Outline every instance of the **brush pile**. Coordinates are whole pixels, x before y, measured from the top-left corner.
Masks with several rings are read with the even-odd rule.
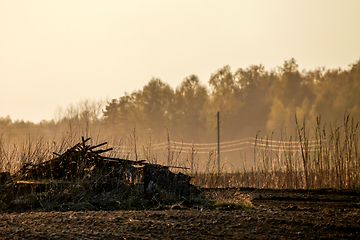
[[[76,203],[86,204],[85,209],[108,209],[111,204],[110,209],[130,209],[147,208],[148,206],[166,204],[173,204],[180,199],[187,199],[193,196],[200,196],[200,191],[190,183],[191,177],[181,173],[174,173],[170,171],[168,166],[146,163],[144,159],[136,161],[99,155],[113,150],[112,148],[104,149],[97,149],[107,144],[106,142],[93,146],[86,144],[91,138],[83,139],[75,145],[62,154],[54,153],[55,157],[48,161],[39,164],[27,163],[16,173],[11,176],[7,173],[0,173],[0,209],[4,210],[19,209],[19,202],[31,209],[40,207],[49,210],[59,209],[75,209],[68,206],[80,205]]]
[[[46,179],[70,181],[72,182],[89,178],[94,177],[97,173],[112,174],[113,176],[116,171],[117,177],[115,178],[122,178],[125,182],[126,174],[129,170],[133,170],[134,166],[139,166],[144,165],[145,160],[138,161],[134,161],[116,158],[106,157],[99,155],[112,150],[112,148],[101,150],[97,150],[95,149],[107,144],[107,141],[96,146],[86,145],[90,138],[86,139],[82,138],[82,142],[75,145],[62,154],[54,153],[57,157],[45,162],[38,164],[26,163],[13,177],[16,181],[23,180],[33,180]]]

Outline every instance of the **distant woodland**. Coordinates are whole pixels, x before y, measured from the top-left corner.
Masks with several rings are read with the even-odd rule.
[[[270,134],[280,137],[285,131],[290,135],[295,133],[295,114],[301,123],[304,119],[308,126],[316,126],[316,122],[320,120],[324,124],[341,123],[345,113],[353,117],[356,121],[360,121],[360,60],[350,65],[348,69],[332,69],[318,68],[314,70],[300,70],[295,59],[290,59],[275,70],[268,71],[261,65],[252,65],[246,68],[240,68],[234,71],[229,66],[225,66],[215,71],[211,76],[206,85],[202,84],[196,75],[185,77],[178,87],[174,89],[168,84],[157,78],[153,78],[140,90],[124,94],[119,88],[119,98],[113,99],[105,103],[85,100],[62,111],[58,111],[54,119],[37,124],[18,120],[14,121],[9,116],[0,117],[0,135],[9,136],[13,139],[23,139],[32,135],[43,136],[61,135],[65,132],[77,132],[81,134],[87,134],[91,131],[101,135],[115,134],[120,137],[135,134],[145,137],[150,136],[156,141],[164,141],[168,132],[172,140],[178,141],[182,139],[186,142],[216,142],[217,122],[216,113],[220,111],[220,121],[221,137],[223,141],[228,141],[248,137],[254,137],[260,131],[263,135]]]

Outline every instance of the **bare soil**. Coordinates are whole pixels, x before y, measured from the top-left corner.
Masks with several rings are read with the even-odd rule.
[[[6,213],[0,214],[0,239],[7,239],[148,239],[360,239],[360,191],[338,190],[325,189],[321,190],[281,190],[242,188],[233,188],[229,189],[202,189],[203,193],[221,201],[236,201],[244,198],[250,200],[256,209],[244,210],[233,210],[225,208],[214,210],[208,210],[194,207],[188,208],[178,205],[171,206],[162,210],[120,211],[79,211]]]

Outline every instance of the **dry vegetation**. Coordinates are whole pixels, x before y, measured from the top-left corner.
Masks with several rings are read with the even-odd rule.
[[[354,121],[349,115],[345,113],[342,125],[330,125],[322,124],[319,116],[314,130],[296,120],[296,135],[288,137],[284,133],[281,140],[274,143],[273,139],[256,137],[253,150],[254,154],[253,159],[241,159],[244,168],[234,168],[230,171],[222,168],[222,173],[218,174],[217,155],[215,151],[210,151],[206,162],[200,163],[194,145],[191,152],[182,152],[181,144],[177,146],[169,139],[171,134],[167,133],[167,142],[162,153],[156,151],[150,137],[145,140],[138,136],[135,130],[132,135],[122,139],[112,136],[105,136],[112,141],[107,145],[115,148],[107,156],[118,157],[133,160],[143,159],[150,163],[154,163],[172,166],[188,167],[190,170],[182,169],[180,170],[194,177],[192,181],[198,187],[245,187],[268,188],[297,189],[317,189],[324,188],[359,189],[360,180],[360,157],[358,152],[359,142],[359,123]],[[10,138],[3,135],[0,138],[0,161],[1,171],[13,173],[19,170],[21,166],[29,162],[37,164],[52,158],[54,152],[62,152],[67,148],[75,144],[80,138],[81,129],[72,132],[70,128],[66,133],[57,138],[49,140],[44,138],[34,139],[29,138],[20,144],[12,142]],[[106,139],[97,131],[96,138],[90,144],[97,144]],[[86,134],[92,133],[86,127]],[[300,146],[300,152],[295,149]],[[297,146],[292,145],[296,142]]]
[[[108,159],[121,158],[165,165],[188,167],[189,169],[171,168],[175,172],[179,171],[194,177],[192,183],[201,188],[201,194],[187,195],[174,193],[167,187],[156,188],[149,194],[144,193],[144,181],[117,182],[107,189],[105,185],[95,185],[102,179],[113,180],[117,173],[111,172],[112,177],[108,178],[106,170],[92,176],[94,181],[75,172],[74,182],[68,182],[54,178],[45,184],[37,178],[31,189],[17,185],[10,200],[4,193],[9,184],[0,184],[0,234],[14,238],[57,238],[70,239],[77,238],[100,239],[138,238],[151,239],[165,238],[214,239],[272,239],[327,238],[331,239],[352,238],[359,235],[359,175],[360,159],[358,154],[359,140],[359,124],[346,114],[343,123],[339,126],[322,124],[319,117],[315,129],[297,121],[296,135],[287,138],[285,133],[280,141],[256,136],[253,149],[254,157],[243,162],[243,167],[230,172],[223,166],[219,175],[216,152],[210,151],[204,164],[199,163],[195,144],[188,153],[183,148],[182,144],[171,141],[169,132],[161,153],[157,152],[150,136],[145,142],[135,130],[132,135],[122,139],[94,133],[88,128],[69,131],[65,134],[50,140],[43,138],[35,139],[29,138],[22,143],[14,143],[6,134],[0,137],[0,156],[2,171],[8,171],[14,174],[30,162],[45,167],[49,159],[58,159],[55,153],[64,153],[79,141],[81,133],[92,134],[97,137],[89,141],[90,145],[97,146],[107,138],[111,140],[100,152]],[[31,183],[33,177],[23,178]],[[118,210],[142,210],[140,211],[116,211]],[[105,151],[113,146],[114,151]],[[44,185],[47,191],[39,190]]]
[[[161,208],[165,206],[177,204],[203,206],[216,208],[218,206],[202,196],[198,188],[189,183],[190,177],[181,173],[174,173],[169,170],[169,166],[147,163],[143,160],[130,160],[100,155],[110,152],[113,148],[97,149],[107,144],[106,142],[95,145],[87,144],[91,139],[82,137],[82,141],[69,148],[63,153],[53,153],[54,157],[46,161],[34,162],[27,158],[22,158],[21,161],[30,160],[23,163],[20,169],[14,172],[1,172],[0,193],[0,211],[19,211],[40,209],[49,211],[56,210],[105,210]],[[29,155],[33,155],[30,148]]]
[[[324,188],[347,189],[360,189],[360,157],[358,152],[359,144],[359,123],[354,121],[350,116],[345,114],[342,126],[331,126],[322,125],[319,116],[314,133],[314,138],[311,138],[308,130],[305,121],[301,124],[296,120],[297,125],[295,138],[291,136],[288,140],[282,140],[277,143],[274,151],[273,141],[269,139],[256,139],[254,150],[254,163],[249,171],[245,167],[241,170],[229,173],[216,174],[214,166],[212,172],[201,173],[197,173],[195,179],[197,185],[212,187],[245,187],[268,188],[291,189],[320,189]],[[294,143],[293,138],[297,141],[300,147],[300,151],[297,151],[292,144]],[[256,143],[266,145],[261,147]]]

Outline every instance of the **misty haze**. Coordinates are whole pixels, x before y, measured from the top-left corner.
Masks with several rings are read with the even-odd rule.
[[[172,1],[64,0],[0,0],[0,239],[11,239],[330,239],[354,239],[360,236],[360,18],[360,1],[316,0],[289,1],[281,0]]]
[[[83,100],[75,104],[71,104],[65,109],[56,109],[55,119],[36,124],[2,117],[0,123],[3,141],[19,144],[23,142],[52,142],[56,145],[65,140],[74,142],[82,136],[91,137],[106,141],[117,150],[117,155],[131,159],[145,159],[152,162],[173,164],[191,167],[191,172],[199,172],[218,171],[219,167],[225,172],[234,172],[255,169],[263,160],[262,154],[267,154],[266,158],[277,158],[269,163],[274,168],[284,168],[290,152],[300,161],[302,159],[299,142],[299,132],[305,126],[304,133],[311,143],[319,138],[320,131],[333,131],[338,127],[343,127],[346,117],[354,126],[354,134],[358,134],[357,123],[360,118],[360,83],[359,78],[360,74],[359,61],[351,64],[348,70],[319,68],[314,70],[300,71],[295,59],[286,60],[276,71],[266,71],[261,64],[233,70],[228,65],[215,70],[206,85],[201,84],[197,75],[189,75],[175,88],[157,78],[153,78],[141,89],[107,101]],[[217,112],[220,113],[220,167],[217,155],[218,148]],[[293,146],[283,145],[289,141]]]

